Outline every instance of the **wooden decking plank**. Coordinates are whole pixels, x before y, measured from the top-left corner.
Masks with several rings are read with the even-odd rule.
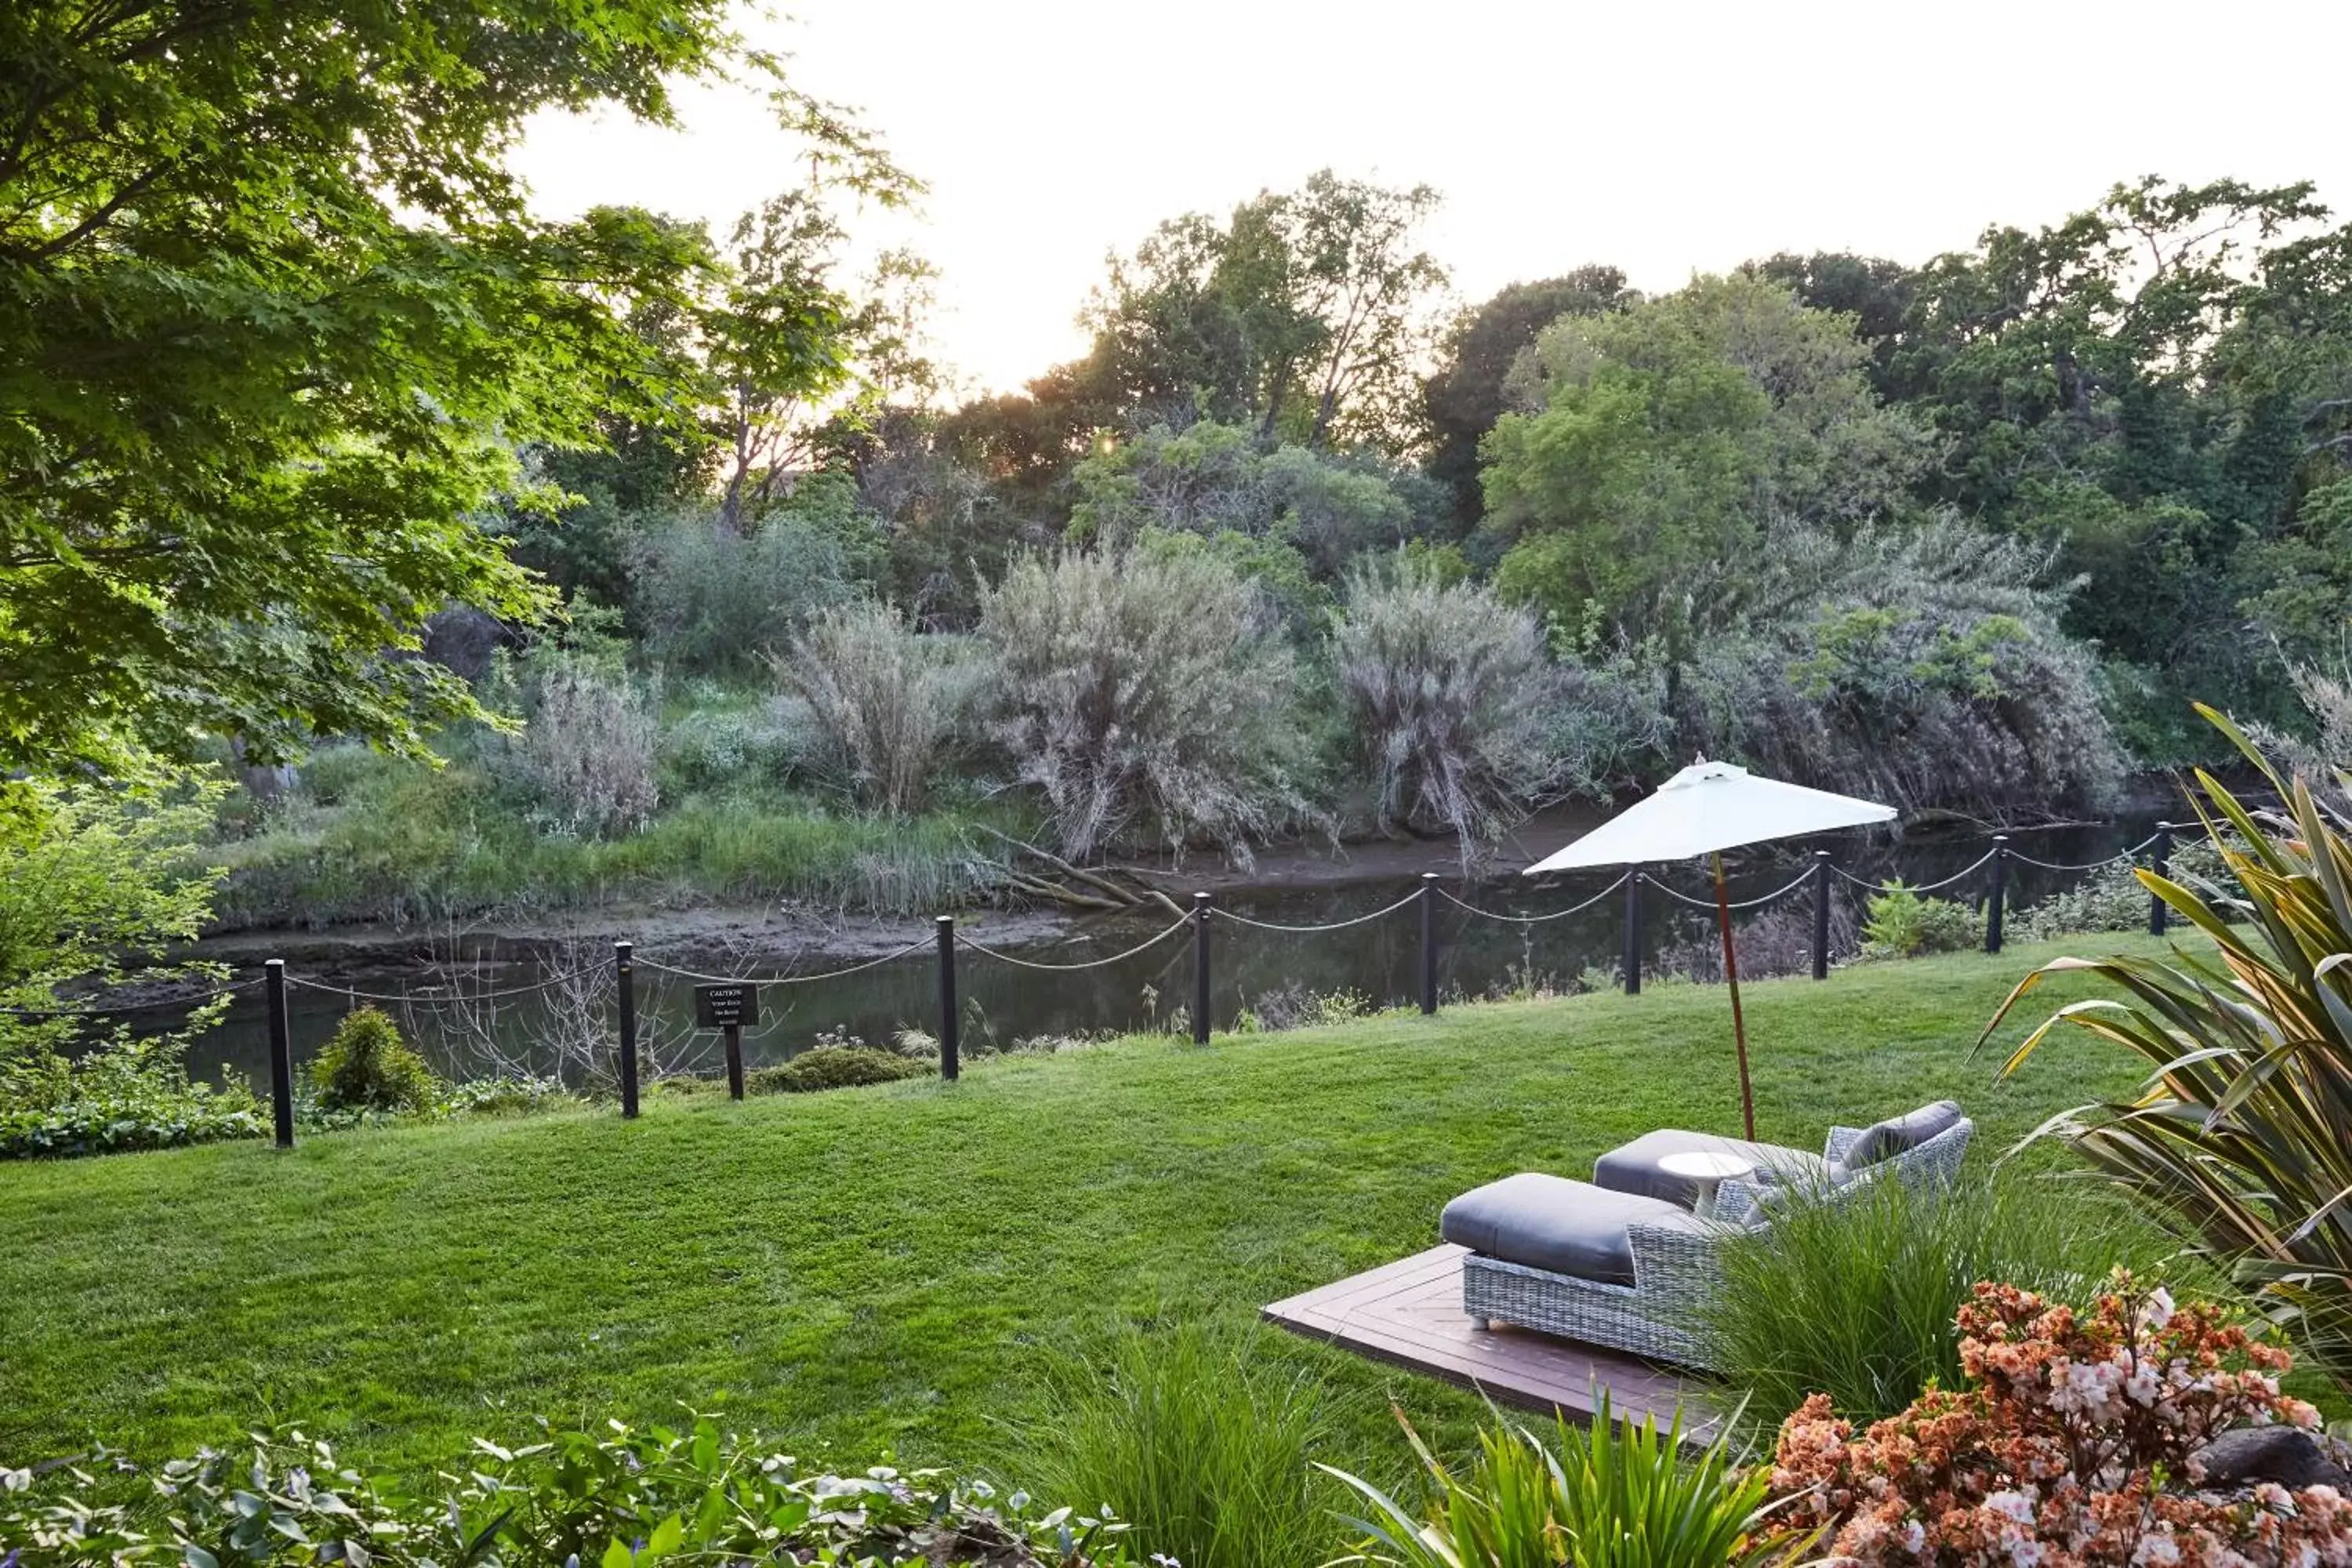
[[[1675,1373],[1618,1352],[1510,1327],[1479,1331],[1460,1309],[1460,1247],[1446,1244],[1268,1305],[1261,1315],[1282,1327],[1368,1357],[1471,1386],[1499,1401],[1588,1418],[1596,1412],[1598,1393],[1606,1392],[1614,1409],[1627,1416],[1669,1415],[1687,1391]],[[1704,1441],[1715,1425],[1700,1413],[1691,1436]]]
[[[1273,1303],[1266,1310],[1328,1307],[1360,1297],[1379,1295],[1446,1278],[1458,1279],[1462,1248],[1452,1244],[1444,1244]]]

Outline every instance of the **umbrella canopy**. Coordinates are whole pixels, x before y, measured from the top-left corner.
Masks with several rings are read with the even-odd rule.
[[[1897,816],[1895,809],[1867,801],[1758,777],[1733,764],[1700,761],[1676,773],[1650,796],[1553,855],[1526,868],[1528,875],[1598,866],[1629,865],[1705,857],[1712,858],[1718,923],[1734,1027],[1745,1135],[1751,1142],[1756,1137],[1753,1099],[1727,889],[1720,851],[1746,844],[1886,822]]]
[[[1730,763],[1702,761],[1680,771],[1645,799],[1525,871],[1530,875],[1573,868],[1695,858],[1746,844],[1890,821],[1897,815],[1895,807],[1759,777]]]

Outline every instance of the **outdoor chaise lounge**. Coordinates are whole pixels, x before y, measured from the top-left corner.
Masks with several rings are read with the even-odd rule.
[[[1705,1348],[1692,1328],[1694,1311],[1721,1282],[1717,1247],[1727,1232],[1769,1225],[1777,1204],[1798,1187],[1840,1204],[1889,1175],[1917,1187],[1949,1183],[1974,1130],[1957,1104],[1944,1100],[1862,1130],[1832,1128],[1822,1154],[1675,1130],[1658,1131],[1600,1156],[1591,1184],[1538,1173],[1520,1173],[1465,1193],[1446,1205],[1440,1226],[1445,1239],[1469,1249],[1462,1263],[1464,1310],[1484,1327],[1501,1321],[1663,1360],[1703,1366]],[[1724,1179],[1706,1205],[1706,1182],[1666,1169],[1694,1153],[1732,1156],[1723,1165],[1752,1169],[1752,1176]]]

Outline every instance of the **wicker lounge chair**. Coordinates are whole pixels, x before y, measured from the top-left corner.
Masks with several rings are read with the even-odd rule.
[[[1769,1224],[1774,1208],[1798,1185],[1832,1203],[1846,1203],[1879,1180],[1899,1179],[1916,1187],[1949,1184],[1971,1138],[1974,1125],[1947,1102],[1870,1129],[1832,1128],[1822,1156],[1733,1143],[1794,1158],[1755,1157],[1760,1180],[1723,1182],[1713,1217],[1701,1219],[1685,1204],[1644,1191],[1638,1152],[1673,1152],[1658,1133],[1601,1158],[1593,1184],[1540,1173],[1521,1173],[1469,1192],[1448,1205],[1441,1226],[1446,1238],[1470,1248],[1463,1262],[1463,1309],[1483,1327],[1500,1321],[1665,1361],[1703,1367],[1705,1347],[1694,1331],[1696,1311],[1722,1282],[1717,1247],[1727,1232]]]

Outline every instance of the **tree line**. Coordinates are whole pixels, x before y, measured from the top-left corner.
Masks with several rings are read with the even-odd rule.
[[[958,400],[923,346],[931,270],[908,253],[852,266],[856,213],[922,194],[869,130],[734,37],[705,0],[428,4],[355,19],[323,3],[235,13],[36,0],[0,24],[0,767],[26,779],[135,778],[228,742],[242,763],[271,763],[340,735],[431,756],[438,736],[555,710],[581,732],[638,735],[655,676],[773,683],[858,806],[893,811],[928,793],[907,762],[869,754],[914,689],[964,694],[919,724],[949,771],[1026,788],[1072,849],[1129,834],[1234,846],[1305,823],[1483,833],[1546,797],[1639,785],[1701,749],[1783,774],[1989,819],[2101,809],[2127,770],[2193,758],[2192,695],[2303,733],[2344,654],[2352,587],[2352,238],[2305,184],[2126,183],[2056,225],[1988,228],[1973,245],[1916,263],[1843,254],[1777,255],[1652,296],[1592,263],[1458,308],[1422,233],[1441,195],[1332,173],[1162,224],[1110,260],[1082,312],[1091,346],[1016,392]],[[763,90],[807,150],[806,173],[717,227],[635,208],[539,219],[503,156],[533,110],[607,102],[659,121],[677,79],[724,76]],[[1081,636],[1128,637],[1209,684],[1150,707]],[[1231,757],[1231,778],[1103,783],[1093,745],[1163,760]],[[1307,747],[1210,745],[1202,729],[1248,703]],[[1244,672],[1167,627],[1176,604],[1265,656]],[[583,778],[600,819],[608,833],[657,807],[646,787]],[[1059,692],[1111,704],[1074,731],[1045,715]],[[1093,616],[1016,615],[1025,594]]]

